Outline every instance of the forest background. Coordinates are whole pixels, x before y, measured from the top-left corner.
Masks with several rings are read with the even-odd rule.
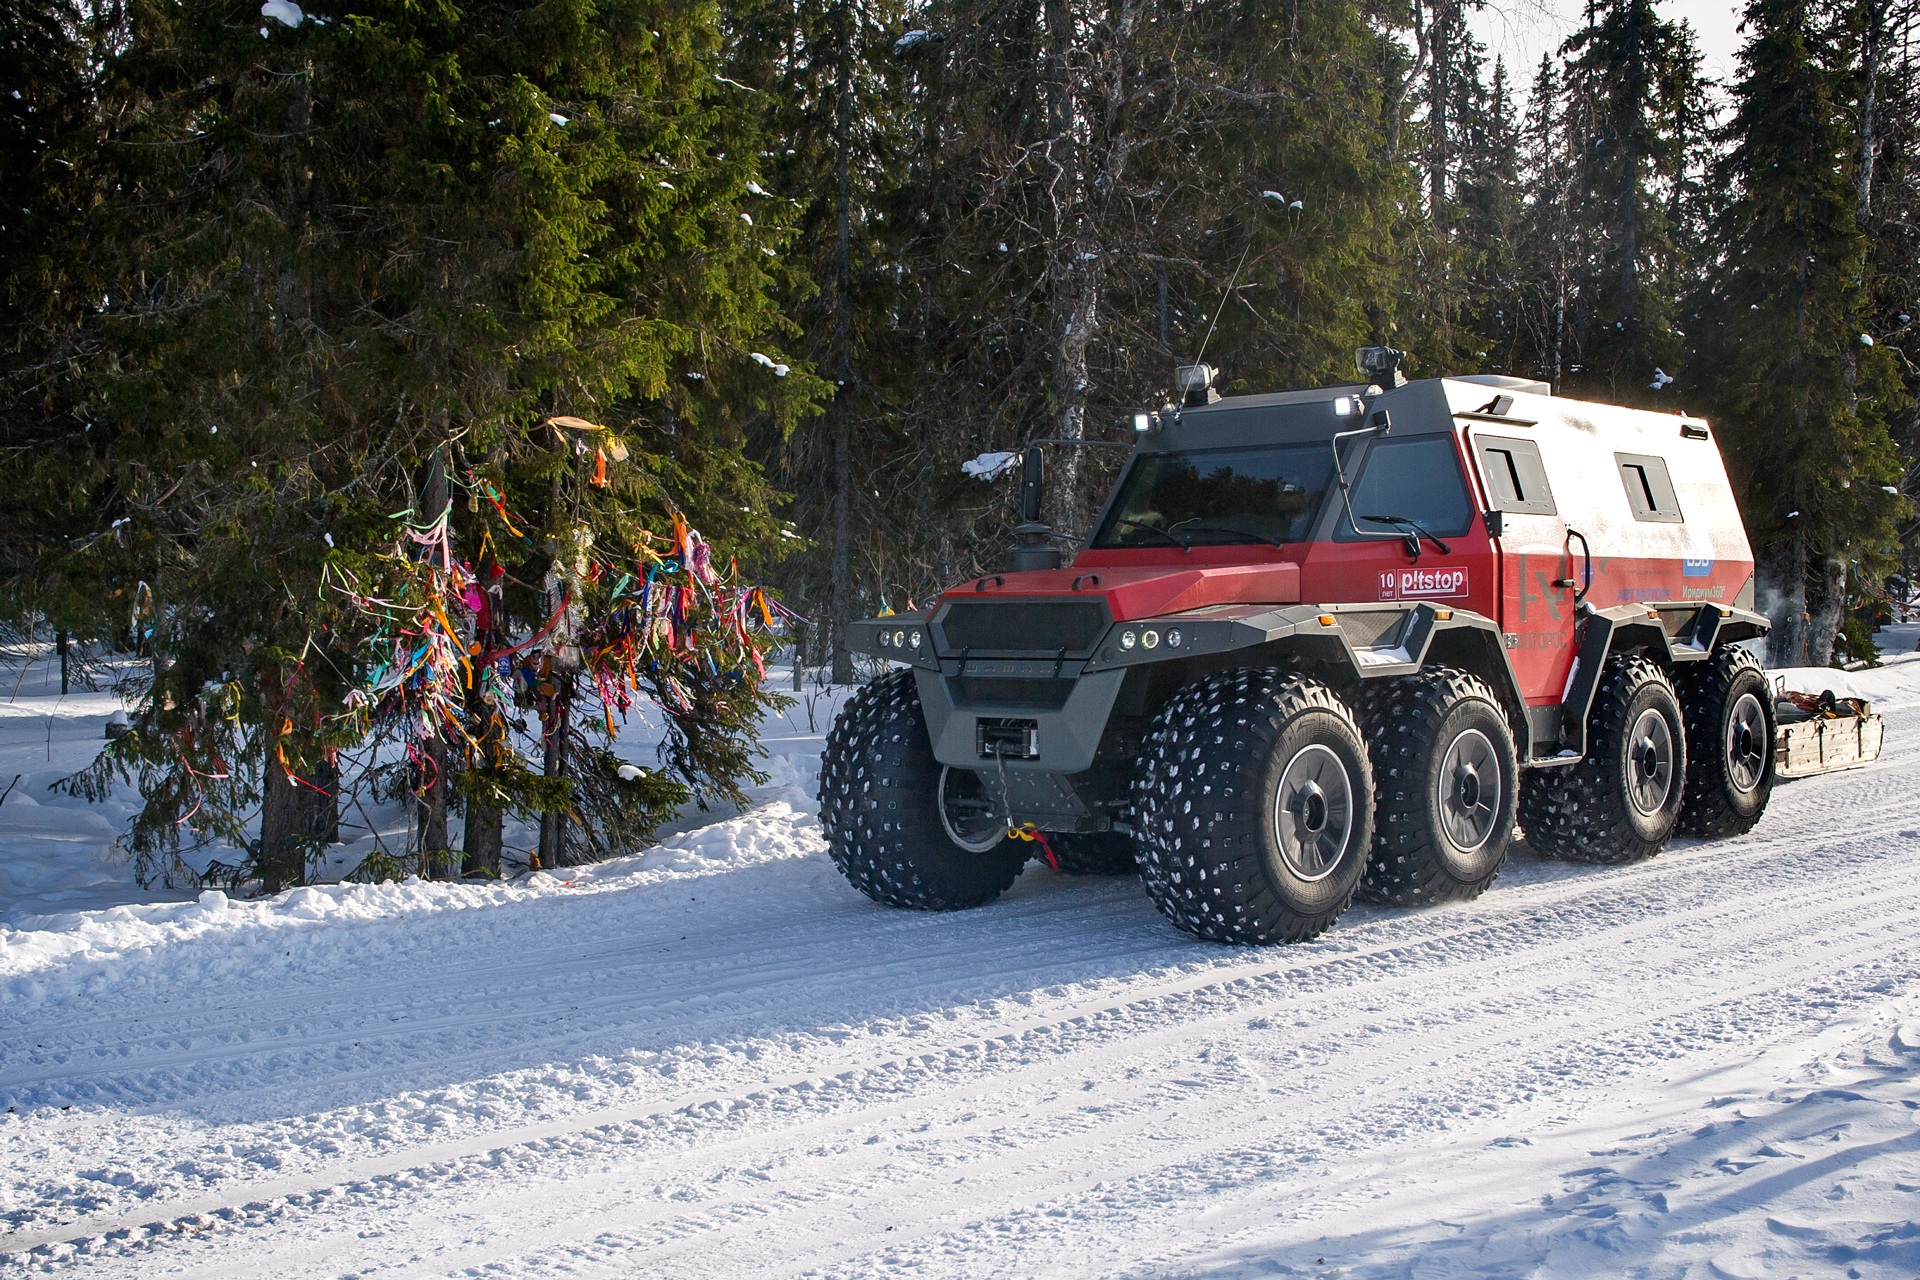
[[[1826,664],[1857,605],[1913,559],[1920,374],[1906,353],[1920,309],[1920,1],[1753,0],[1731,82],[1709,82],[1692,32],[1644,0],[1592,0],[1577,31],[1535,67],[1506,67],[1473,37],[1471,0],[474,0],[0,0],[0,621],[75,654],[139,654],[134,723],[76,790],[137,785],[146,805],[128,840],[146,875],[185,875],[182,846],[223,840],[248,851],[231,878],[293,883],[339,817],[343,758],[419,811],[404,857],[429,874],[498,874],[503,815],[535,818],[549,865],[614,849],[682,803],[739,797],[767,687],[757,674],[783,600],[800,669],[851,682],[846,622],[925,598],[1002,556],[1015,496],[959,464],[1039,438],[1121,438],[1123,414],[1167,399],[1172,368],[1205,355],[1230,393],[1350,381],[1357,346],[1404,348],[1410,376],[1491,371],[1550,381],[1558,392],[1712,418],[1754,542],[1778,662]],[[670,723],[659,770],[629,777],[602,748],[624,698],[655,702]],[[1083,536],[1111,458],[1061,452],[1046,513],[1055,530]]]

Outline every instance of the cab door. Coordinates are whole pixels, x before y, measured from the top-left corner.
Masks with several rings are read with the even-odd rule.
[[[1491,613],[1493,560],[1491,546],[1480,529],[1456,439],[1450,431],[1376,440],[1350,465],[1355,471],[1350,501],[1361,530],[1356,532],[1335,490],[1330,535],[1312,547],[1302,566],[1302,600],[1327,603],[1423,601]],[[1417,556],[1410,554],[1406,541],[1409,526],[1369,518],[1385,516],[1415,522],[1433,537],[1420,539]]]
[[[1469,430],[1470,450],[1500,531],[1495,541],[1500,577],[1500,623],[1513,666],[1529,706],[1560,704],[1575,655],[1574,639],[1576,580],[1582,573],[1571,548],[1569,534],[1548,481],[1536,440]]]

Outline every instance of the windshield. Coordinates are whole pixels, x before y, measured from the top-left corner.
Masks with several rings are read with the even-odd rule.
[[[1091,545],[1095,549],[1295,542],[1305,540],[1329,482],[1332,461],[1326,444],[1253,447],[1139,455],[1127,473],[1106,520]]]

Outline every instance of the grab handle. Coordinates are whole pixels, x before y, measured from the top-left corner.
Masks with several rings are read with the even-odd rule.
[[[1569,539],[1576,538],[1582,543],[1583,559],[1583,578],[1584,584],[1575,595],[1574,604],[1578,609],[1593,585],[1592,558],[1589,543],[1584,534],[1577,530],[1569,527],[1567,531]]]

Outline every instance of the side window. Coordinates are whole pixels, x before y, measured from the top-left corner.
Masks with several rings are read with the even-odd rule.
[[[1392,517],[1415,522],[1439,537],[1465,534],[1472,523],[1473,510],[1452,438],[1449,434],[1382,440],[1374,444],[1351,491],[1351,508],[1362,529],[1370,533],[1390,531],[1393,526],[1376,522],[1372,517]],[[1335,539],[1352,542],[1356,536],[1342,512]]]
[[[1537,443],[1531,440],[1486,436],[1474,433],[1482,473],[1494,510],[1519,514],[1556,515],[1557,508],[1545,473]]]
[[[1682,523],[1683,519],[1665,461],[1656,456],[1625,454],[1615,454],[1616,461],[1624,489],[1636,520],[1667,523]]]

